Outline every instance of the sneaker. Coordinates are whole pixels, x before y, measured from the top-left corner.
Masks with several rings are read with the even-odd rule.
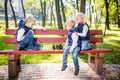
[[[26,49],[24,47],[20,47],[19,50],[19,51],[24,50]]]
[[[41,49],[31,48],[27,48],[27,51],[36,51]]]
[[[75,68],[75,70],[74,75],[78,75],[79,71],[79,68]]]
[[[64,71],[67,67],[67,65],[63,65],[61,71]]]
[[[27,50],[30,51],[35,51],[40,50],[38,48],[34,47],[28,47]]]
[[[93,49],[93,45],[89,45],[89,48],[84,50],[89,50]]]

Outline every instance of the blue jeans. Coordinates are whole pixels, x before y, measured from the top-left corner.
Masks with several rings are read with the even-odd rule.
[[[24,39],[21,41],[19,43],[21,47],[30,48],[34,48],[39,49],[40,48],[40,44],[35,42],[34,39],[33,35],[34,37],[34,33],[31,29],[30,31],[28,31],[25,35]]]
[[[88,45],[88,40],[82,40],[81,43],[82,43],[81,50],[85,50],[92,49],[92,46]]]
[[[72,55],[72,56],[75,68],[79,68],[78,56],[80,49],[80,47],[77,47],[73,50]],[[69,51],[71,46],[67,46],[64,51],[63,54],[63,65],[67,65],[67,59]]]

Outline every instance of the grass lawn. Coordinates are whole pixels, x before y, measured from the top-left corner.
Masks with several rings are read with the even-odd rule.
[[[105,54],[104,63],[111,64],[111,63],[116,64],[120,64],[120,45],[119,47],[120,41],[120,29],[117,29],[117,28],[113,30],[107,30],[106,35],[104,38],[104,43],[98,43],[97,46],[99,48],[108,48],[113,50],[115,52]],[[47,54],[43,54],[37,55],[39,54],[30,55],[30,54],[28,55],[22,55],[21,63],[24,64],[36,63],[49,62],[62,62],[62,54],[53,54],[51,55]],[[13,45],[11,44],[5,44],[4,42],[4,38],[9,36],[4,35],[4,30],[6,29],[0,28],[0,50],[8,49],[12,49],[13,47]],[[8,64],[7,57],[9,56],[5,55],[0,55],[0,65],[6,65]],[[79,55],[79,61],[86,62],[87,62],[87,55],[83,54],[85,55]],[[72,62],[72,60],[71,53],[68,57],[68,61],[71,62]]]

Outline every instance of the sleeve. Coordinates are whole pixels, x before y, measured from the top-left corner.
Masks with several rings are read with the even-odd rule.
[[[69,52],[72,52],[75,47],[77,46],[78,36],[79,35],[77,35],[74,33],[73,32],[72,37],[73,42]]]
[[[17,41],[21,41],[24,37],[23,34],[24,36],[25,30],[22,28],[18,30]]]
[[[39,26],[33,26],[32,29],[34,30],[38,29],[47,30],[45,27]]]
[[[87,35],[88,29],[87,25],[84,25],[83,28],[83,32],[82,33],[78,33],[78,36],[85,37]]]

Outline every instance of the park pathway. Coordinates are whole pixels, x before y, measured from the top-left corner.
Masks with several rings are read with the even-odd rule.
[[[115,64],[107,65],[109,64],[104,65],[104,71],[102,75],[98,75],[89,67],[87,63],[80,63],[80,71],[78,76],[74,76],[74,68],[73,63],[68,63],[68,66],[66,70],[64,71],[60,71],[61,69],[61,63],[42,63],[38,64],[24,64],[22,65],[22,69],[18,77],[19,78],[13,79],[11,80],[120,80],[120,65],[113,65]],[[3,66],[0,66],[0,80],[9,80],[8,77],[8,69],[7,65]]]

